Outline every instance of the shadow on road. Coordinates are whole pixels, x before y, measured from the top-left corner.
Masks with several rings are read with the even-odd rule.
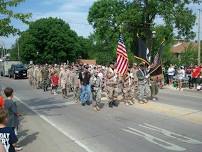
[[[39,132],[36,132],[28,135],[28,130],[24,130],[20,132],[19,133],[19,142],[18,142],[20,146],[27,146],[29,144],[34,143],[32,142],[36,140],[38,135],[39,135]]]

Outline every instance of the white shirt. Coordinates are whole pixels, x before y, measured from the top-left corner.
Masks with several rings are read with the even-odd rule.
[[[169,67],[168,71],[168,75],[173,76],[175,73],[175,69],[173,67]]]
[[[185,78],[185,70],[184,69],[180,69],[178,72],[178,76],[180,80],[181,79]]]

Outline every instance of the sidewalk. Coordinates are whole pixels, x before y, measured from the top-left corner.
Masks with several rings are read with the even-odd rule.
[[[175,90],[179,91],[179,89],[175,87],[167,85],[166,85],[162,87],[164,88],[162,89],[166,89]],[[181,91],[194,92],[202,92],[202,91],[197,91],[196,89],[182,88]]]

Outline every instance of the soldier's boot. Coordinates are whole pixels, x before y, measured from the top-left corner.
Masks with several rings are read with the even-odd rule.
[[[47,84],[45,90],[48,91],[48,87]]]
[[[143,99],[143,101],[145,104],[148,103],[148,99]]]
[[[111,108],[113,108],[113,101],[109,101],[108,106]]]
[[[62,95],[64,99],[65,97],[65,89],[62,89]]]
[[[112,101],[113,106],[118,107],[119,103],[119,101],[115,100]]]
[[[96,111],[100,111],[100,107],[97,105],[95,105],[93,109]]]
[[[129,105],[133,105],[134,104],[133,99],[130,98],[128,101]]]
[[[67,89],[64,89],[64,93],[66,99],[67,97]]]

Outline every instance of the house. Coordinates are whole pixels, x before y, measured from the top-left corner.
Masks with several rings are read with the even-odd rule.
[[[173,46],[172,45],[171,51],[179,60],[181,55],[181,54],[185,52],[188,48],[194,50],[192,49],[197,49],[198,45],[196,42],[186,42],[182,40],[177,40]]]

